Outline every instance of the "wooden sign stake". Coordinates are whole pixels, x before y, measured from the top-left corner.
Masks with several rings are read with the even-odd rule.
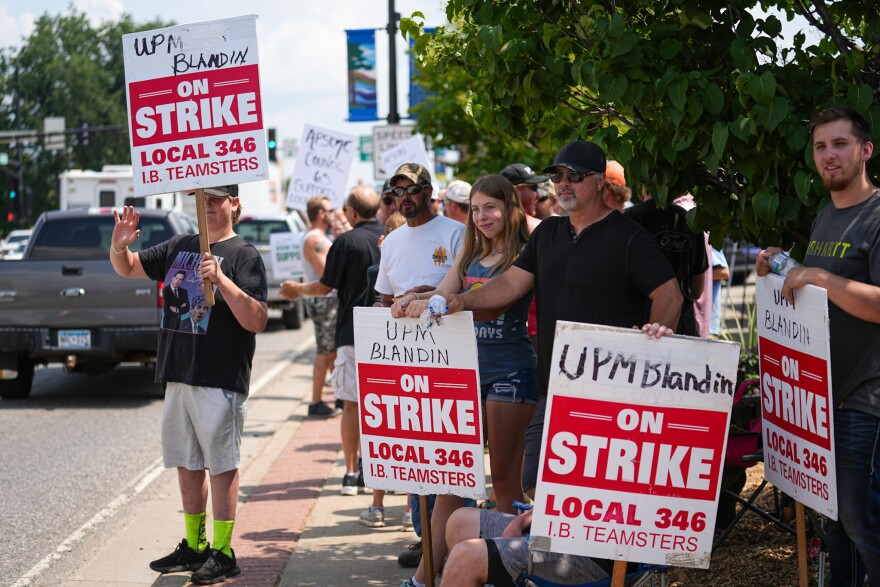
[[[207,228],[206,209],[206,195],[203,189],[195,189],[196,204],[199,233],[199,238],[201,257],[206,253],[210,253],[210,242]],[[214,297],[213,284],[208,280],[204,280],[204,296],[206,301],[206,305],[210,307],[215,303]]]
[[[807,558],[807,553],[805,519],[805,510],[804,505],[800,502],[795,502],[796,516],[797,545],[798,555],[798,567],[799,583],[800,587],[808,587]]]
[[[420,514],[422,537],[422,559],[424,563],[426,582],[426,587],[435,587],[435,576],[434,563],[432,553],[432,543],[430,501],[427,495],[419,495]]]
[[[627,561],[617,560],[614,562],[612,578],[611,587],[624,587],[625,577],[626,575]]]

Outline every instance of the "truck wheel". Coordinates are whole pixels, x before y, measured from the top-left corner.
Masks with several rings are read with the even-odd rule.
[[[292,329],[296,330],[301,329],[304,318],[304,307],[301,300],[297,300],[292,309],[286,309],[282,311],[282,320],[286,329]]]
[[[19,399],[26,398],[30,393],[34,375],[34,362],[31,358],[24,354],[17,355],[17,377],[14,379],[0,379],[0,396],[4,399]]]

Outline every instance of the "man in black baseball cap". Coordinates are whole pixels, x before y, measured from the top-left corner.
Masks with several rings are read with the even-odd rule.
[[[527,216],[527,221],[530,233],[536,227],[539,221],[535,216],[535,204],[539,195],[538,190],[538,185],[549,179],[545,176],[535,174],[531,168],[522,163],[515,163],[505,167],[500,173],[504,177],[512,183],[519,197],[522,206]]]

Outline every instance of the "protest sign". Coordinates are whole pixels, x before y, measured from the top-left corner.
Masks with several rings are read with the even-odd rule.
[[[270,235],[270,244],[272,265],[271,269],[274,279],[278,280],[291,279],[296,279],[304,275],[302,246],[303,242],[303,234],[285,233],[274,233]]]
[[[309,125],[305,125],[299,148],[293,175],[288,188],[286,204],[289,209],[305,210],[308,199],[317,195],[323,195],[328,197],[334,208],[342,208],[348,187],[348,179],[352,162],[358,151],[358,140],[356,136],[329,129]]]
[[[639,331],[559,321],[557,325],[532,529],[533,548],[616,560],[708,568],[739,352],[738,344],[681,337],[666,337],[654,341]]]
[[[485,497],[485,474],[476,342],[471,314],[466,312],[444,317],[443,324],[428,327],[416,318],[393,319],[388,308],[354,308],[356,362],[360,408],[361,451],[366,486],[377,489],[404,491],[418,495],[449,494],[477,499]]]
[[[759,361],[763,426],[764,476],[773,485],[805,505],[833,519],[837,520],[837,500],[831,387],[829,325],[827,290],[810,285],[796,291],[796,307],[791,306],[782,296],[783,278],[773,274],[756,280],[757,310],[757,324],[759,336]]]
[[[123,35],[123,48],[135,196],[139,196],[269,179],[268,162],[261,106],[255,14],[236,18],[182,25]]]
[[[380,156],[385,168],[391,170],[389,175],[401,165],[405,163],[417,163],[423,165],[428,171],[432,169],[424,143],[423,135],[417,134],[410,138],[384,151]],[[438,187],[432,173],[432,185],[434,189],[434,194],[437,194]]]
[[[372,128],[372,156],[374,168],[374,175],[375,179],[381,181],[389,178],[397,167],[389,168],[385,167],[381,160],[381,154],[413,136],[415,129],[415,125],[408,125],[393,124],[389,125],[377,125]]]

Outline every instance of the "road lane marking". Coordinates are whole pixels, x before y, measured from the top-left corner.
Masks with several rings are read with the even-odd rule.
[[[89,520],[57,546],[55,550],[42,559],[16,581],[11,587],[29,587],[34,585],[35,580],[55,562],[61,559],[63,555],[73,550],[74,546],[81,541],[101,524],[117,513],[119,509],[145,490],[166,470],[163,463],[164,458],[160,457],[153,462],[122,490],[122,492]],[[254,397],[282,371],[298,359],[314,345],[313,338],[305,340],[288,354],[281,359],[252,385],[249,396]]]

